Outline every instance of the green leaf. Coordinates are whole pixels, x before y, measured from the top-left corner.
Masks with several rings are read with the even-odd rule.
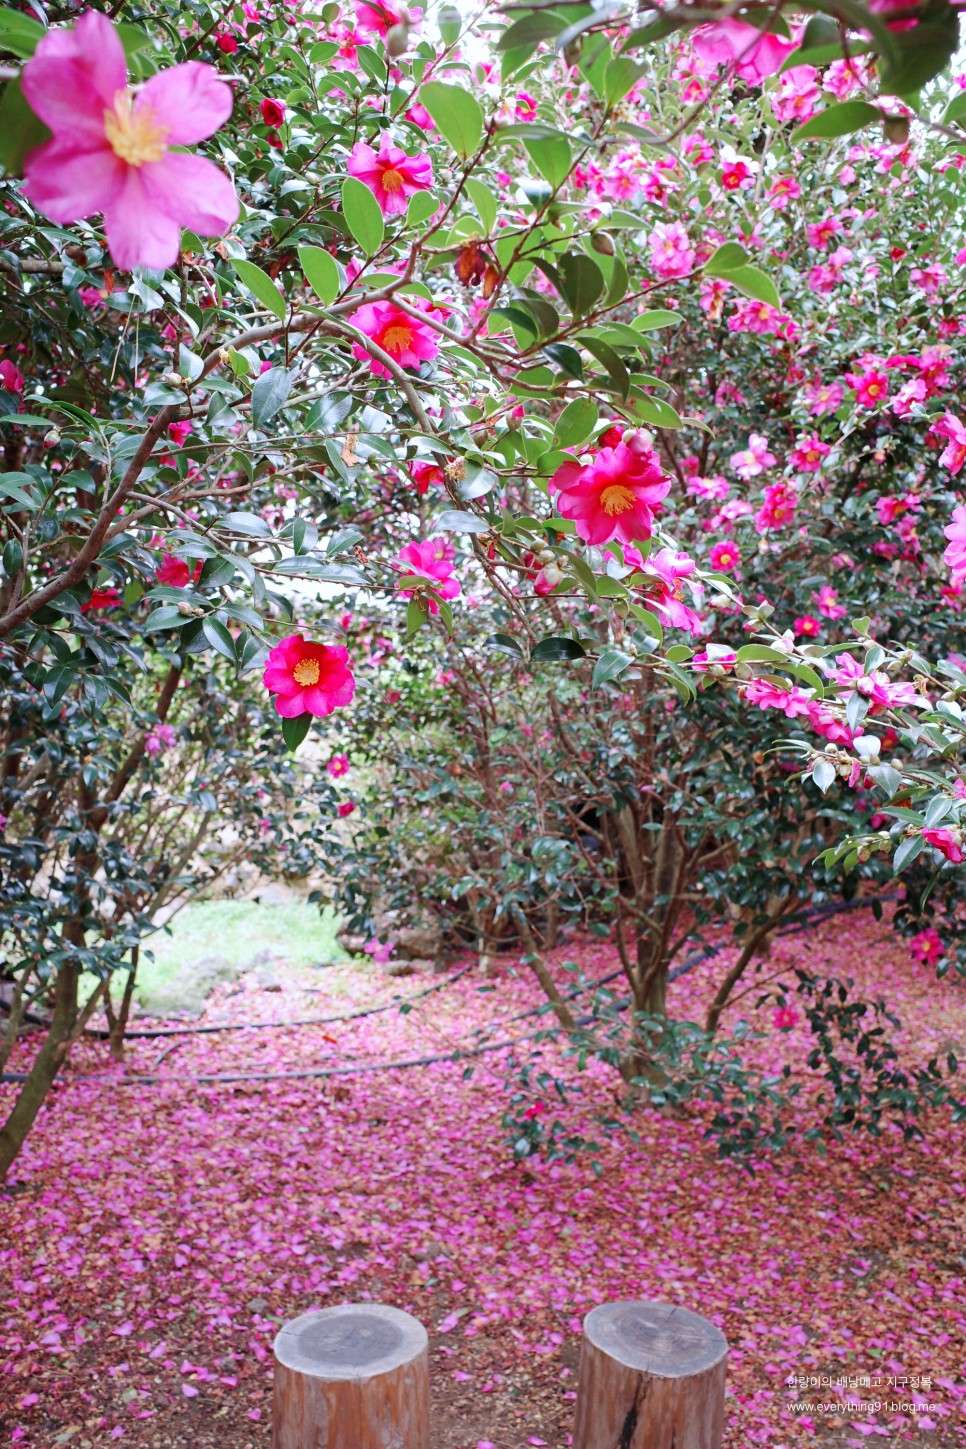
[[[503,633],[496,633],[487,637],[483,642],[484,647],[499,651],[518,659],[524,659],[524,653],[520,644],[510,636]]]
[[[224,524],[230,531],[248,536],[265,538],[273,536],[271,530],[266,521],[257,514],[245,511],[228,512],[223,520]]]
[[[959,119],[966,111],[966,91],[959,91],[948,103],[942,115],[942,123],[948,125]]]
[[[406,640],[410,639],[415,633],[427,623],[429,616],[427,608],[418,597],[414,596],[408,602],[406,617]]]
[[[312,717],[308,712],[293,718],[282,718],[282,733],[284,742],[288,750],[294,753],[306,737],[311,727]]]
[[[824,794],[836,780],[836,768],[830,760],[823,758],[819,758],[814,765],[812,772],[812,779],[819,790]]]
[[[49,139],[52,133],[30,108],[23,94],[20,80],[18,76],[7,84],[0,95],[0,164],[8,176],[20,175],[23,159],[27,152]],[[13,14],[27,22],[28,17],[22,16],[17,12],[2,11],[0,15],[5,16]]]
[[[937,18],[920,20],[906,46],[896,45],[892,58],[884,58],[880,63],[880,88],[885,93],[906,97],[918,91],[944,69],[957,50],[959,40],[958,19],[955,9],[951,7],[942,7]]]
[[[566,405],[557,422],[553,438],[555,448],[564,449],[575,446],[589,437],[598,419],[598,408],[590,398],[577,398]]]
[[[894,873],[898,874],[920,854],[926,843],[921,835],[916,835],[903,840],[894,852],[892,863]]]
[[[554,10],[543,10],[525,15],[511,25],[501,34],[496,46],[497,51],[502,54],[518,50],[528,55],[535,51],[538,45],[544,41],[554,38],[566,29],[568,24],[568,15]]]
[[[326,306],[331,305],[341,290],[341,281],[337,264],[331,254],[322,248],[313,246],[298,247],[298,256],[303,272],[313,291]]]
[[[160,632],[182,627],[190,621],[190,615],[183,614],[178,605],[161,605],[149,615],[143,627],[145,632]]]
[[[259,376],[252,389],[252,421],[255,427],[260,429],[266,426],[285,404],[292,390],[297,370],[275,367]]]
[[[792,143],[808,139],[823,138],[832,138],[852,133],[882,119],[882,111],[864,101],[851,100],[828,107],[795,130],[790,137]]]
[[[433,522],[434,529],[443,532],[479,534],[489,532],[490,526],[486,521],[467,511],[454,509],[447,509]]]
[[[592,688],[596,689],[606,683],[619,677],[633,662],[632,656],[618,649],[604,650],[595,663],[592,678]]]
[[[203,621],[203,632],[210,645],[233,664],[237,663],[236,653],[234,640],[228,630],[220,621],[213,617],[206,617]]]
[[[23,566],[23,550],[19,541],[15,539],[10,539],[3,548],[2,557],[2,568],[8,579],[14,579],[20,572]]]
[[[614,388],[624,399],[629,394],[630,379],[624,364],[612,347],[592,335],[582,334],[579,340],[584,347],[603,365]]]
[[[635,417],[652,426],[676,430],[684,426],[681,417],[673,407],[662,399],[648,395],[639,395],[634,398],[632,404]]]
[[[758,266],[746,265],[724,274],[726,280],[747,296],[771,306],[777,310],[781,308],[781,298],[773,281]]]
[[[739,243],[729,242],[718,247],[705,264],[703,269],[708,276],[724,276],[733,271],[746,265],[749,260],[747,251]]]
[[[566,137],[562,133],[556,136],[525,142],[525,147],[535,166],[555,190],[565,181],[570,171],[572,160],[571,147]]]
[[[645,72],[645,67],[625,56],[618,56],[608,63],[604,72],[603,87],[603,98],[608,109],[612,108],[624,98]]]
[[[272,279],[260,268],[250,261],[233,259],[231,263],[241,283],[266,309],[270,311],[281,321],[285,321],[286,309],[285,301]]]
[[[604,278],[601,270],[588,255],[578,252],[570,252],[559,259],[559,270],[561,291],[574,316],[581,318],[591,311],[604,289]]]
[[[568,637],[560,636],[550,636],[541,640],[533,647],[530,657],[532,662],[554,662],[580,659],[585,657],[586,651],[580,643]]]
[[[409,202],[406,215],[406,226],[410,228],[416,228],[421,226],[436,214],[439,209],[439,200],[433,191],[420,191],[413,194]]]
[[[44,26],[34,19],[13,8],[4,8],[0,13],[0,52],[8,52],[24,59],[30,59],[40,41],[48,33]]]
[[[656,309],[641,314],[632,319],[630,324],[635,330],[643,332],[680,324],[682,319],[678,313],[663,309]]]
[[[0,498],[11,498],[16,505],[34,509],[40,506],[42,499],[36,481],[29,474],[19,472],[15,473],[0,473]],[[8,506],[5,511],[15,511]]]
[[[484,113],[478,101],[461,86],[432,81],[421,86],[416,96],[432,117],[443,136],[463,159],[470,157],[478,149],[483,137]]]
[[[496,224],[498,213],[498,205],[496,199],[488,188],[475,178],[470,177],[466,179],[465,188],[467,193],[472,201],[486,234],[491,234]]]
[[[58,703],[76,678],[74,669],[70,665],[56,664],[48,671],[43,684],[43,691],[48,704],[52,706]]]
[[[461,34],[462,22],[461,13],[457,7],[451,4],[444,4],[439,12],[437,21],[440,35],[444,45],[449,46],[455,44]]]
[[[348,177],[343,181],[341,191],[343,217],[352,236],[368,256],[374,255],[382,245],[385,233],[383,216],[372,191],[357,178]]]

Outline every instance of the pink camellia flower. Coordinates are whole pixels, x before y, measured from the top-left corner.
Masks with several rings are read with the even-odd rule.
[[[0,832],[2,832],[5,828],[8,823],[9,817],[1,813],[0,814]]]
[[[801,635],[810,638],[818,637],[821,631],[821,622],[811,615],[803,615],[793,620],[793,630],[796,635]]]
[[[819,613],[830,620],[835,620],[846,616],[848,609],[837,602],[838,592],[829,585],[822,585],[811,597],[816,606]]]
[[[738,663],[736,651],[713,645],[712,648],[699,651],[694,654],[691,660],[691,665],[696,671],[703,672],[711,671],[719,675],[723,675],[731,671]]]
[[[150,729],[145,737],[144,748],[146,753],[152,756],[157,755],[167,748],[171,748],[176,742],[176,732],[172,726],[165,724],[159,724]]]
[[[954,476],[960,472],[966,460],[966,426],[953,414],[947,412],[939,421],[933,424],[931,431],[936,434],[947,439],[947,444],[940,456],[939,462]]]
[[[181,64],[151,77],[135,95],[128,85],[124,50],[114,27],[102,13],[86,11],[71,30],[49,30],[22,71],[23,92],[31,108],[53,133],[53,139],[27,153],[23,193],[39,210],[56,222],[71,223],[103,211],[109,248],[119,268],[166,268],[178,260],[182,225],[205,237],[222,234],[236,221],[240,208],[229,178],[211,162],[177,149],[206,139],[224,123],[232,110],[232,93],[213,67],[196,61]]]
[[[572,461],[561,465],[552,476],[551,487],[557,492],[556,507],[560,516],[575,520],[577,534],[587,543],[597,545],[612,539],[628,543],[651,538],[654,510],[670,490],[670,481],[661,470],[656,454],[638,435],[628,434],[616,448],[603,448],[588,466]]]
[[[952,572],[952,582],[956,585],[966,581],[966,505],[954,506],[951,523],[944,528],[945,537],[950,541],[944,552],[943,559]]]
[[[944,950],[942,941],[937,931],[933,928],[925,928],[912,937],[909,944],[910,954],[923,963],[932,965],[939,961],[943,954]]]
[[[735,471],[742,479],[747,480],[759,475],[776,464],[776,456],[769,451],[767,439],[760,435],[750,434],[748,448],[739,452],[732,456],[731,463]]]
[[[856,393],[856,402],[863,406],[874,407],[887,399],[889,392],[889,381],[886,373],[876,368],[868,368],[862,373],[852,372],[846,374],[846,379]]]
[[[182,588],[186,587],[191,583],[196,582],[200,575],[203,563],[198,559],[193,568],[185,561],[170,553],[164,553],[160,564],[155,571],[155,578],[158,584],[171,587]]]
[[[709,555],[709,562],[712,569],[719,572],[731,572],[741,565],[741,557],[737,545],[729,541],[725,541],[715,544],[711,549]]]
[[[350,768],[348,757],[344,754],[337,754],[331,758],[326,767],[328,772],[333,779],[337,779],[347,774]]]
[[[537,100],[528,93],[522,92],[517,94],[514,105],[514,111],[515,117],[518,121],[527,122],[535,120],[537,115]]]
[[[652,265],[657,276],[664,280],[682,277],[691,272],[695,265],[695,252],[684,226],[680,222],[657,223],[648,238]]]
[[[797,1011],[790,1006],[776,1008],[772,1016],[773,1025],[777,1030],[788,1031],[794,1028],[799,1019]]]
[[[402,548],[392,564],[401,574],[396,586],[401,596],[409,598],[418,592],[431,615],[439,615],[439,606],[434,594],[445,600],[456,598],[461,592],[460,581],[453,576],[453,568],[449,559],[440,556],[440,549],[435,541],[409,543]]]
[[[791,521],[794,515],[798,499],[795,489],[786,483],[778,483],[767,486],[764,490],[762,506],[756,515],[756,529],[760,534],[771,528],[779,527]]]
[[[792,40],[764,31],[740,19],[729,17],[697,28],[692,37],[693,47],[700,57],[711,64],[728,66],[742,79],[752,84],[758,84],[778,71],[796,45]]]
[[[410,17],[408,10],[399,0],[365,0],[356,5],[355,23],[359,30],[384,36],[390,28],[408,21]]]
[[[224,32],[217,35],[215,43],[220,52],[227,55],[234,54],[238,51],[239,45],[237,38],[229,33]]]
[[[342,818],[348,817],[355,811],[356,807],[355,803],[350,800],[340,802],[337,808],[337,815]]]
[[[180,420],[169,425],[168,433],[173,443],[177,446],[182,446],[193,430],[193,423],[189,420]]]
[[[263,675],[263,684],[274,695],[276,712],[284,718],[294,718],[306,713],[319,717],[327,717],[338,707],[349,705],[356,689],[354,677],[348,665],[348,650],[343,646],[333,646],[306,641],[300,633],[282,640],[270,651]]]
[[[19,399],[19,412],[24,410],[22,395],[24,390],[25,382],[23,375],[15,365],[5,358],[0,363],[0,391],[5,391],[16,395]]]
[[[347,163],[347,171],[372,191],[384,216],[400,215],[406,211],[409,197],[433,185],[433,168],[429,158],[422,155],[411,157],[393,143],[388,133],[383,131],[378,152],[365,142],[357,142],[350,153]]]
[[[351,316],[353,324],[401,366],[417,369],[423,361],[431,361],[439,354],[438,334],[423,322],[389,301],[381,301],[360,306]],[[389,376],[389,371],[382,362],[372,356],[361,343],[354,343],[352,352],[360,360],[368,361],[373,374],[377,376]],[[427,310],[430,304],[423,300],[422,308]],[[418,307],[419,299],[414,299],[413,305]]]
[[[947,828],[924,828],[921,832],[922,838],[930,845],[937,849],[949,861],[956,864],[964,862],[961,832]]]
[[[798,472],[816,472],[821,466],[822,461],[831,451],[830,446],[814,436],[799,438],[788,459]]]
[[[439,465],[432,463],[415,461],[410,464],[410,471],[417,493],[421,496],[425,496],[431,485],[443,486],[445,481],[442,469]]]
[[[830,384],[819,383],[805,389],[805,395],[809,402],[809,411],[812,416],[823,416],[830,412],[834,412],[841,405],[844,395],[844,389],[841,383],[836,381]]]
[[[276,129],[282,125],[285,119],[286,111],[285,103],[276,99],[265,97],[260,104],[260,111],[263,123],[272,129]]]

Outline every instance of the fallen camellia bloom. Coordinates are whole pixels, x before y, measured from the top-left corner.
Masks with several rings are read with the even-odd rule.
[[[404,311],[390,300],[361,305],[351,318],[354,325],[401,366],[418,369],[422,361],[432,361],[439,353],[438,335],[423,322]],[[369,353],[361,343],[353,345],[353,353],[358,359],[368,361],[373,375],[388,376],[390,371],[383,363]]]
[[[338,707],[348,705],[354,696],[355,679],[348,665],[348,650],[343,646],[333,646],[306,641],[300,633],[282,640],[270,651],[263,675],[263,682],[269,691],[277,696],[274,708],[284,718],[294,718],[306,713],[318,717],[327,717]]]
[[[71,30],[49,30],[22,71],[23,93],[34,112],[53,131],[53,139],[27,153],[23,192],[36,208],[58,223],[69,223],[103,212],[108,245],[118,267],[163,269],[178,261],[182,225],[205,237],[222,234],[238,219],[239,205],[230,179],[208,159],[170,149],[197,143],[215,133],[232,110],[232,92],[210,65],[198,62],[183,63],[150,78],[135,94],[128,85],[124,50],[115,29],[104,15],[89,10]]]
[[[427,156],[411,157],[393,143],[387,132],[382,132],[378,152],[365,142],[358,142],[352,149],[347,162],[347,173],[359,180],[371,190],[384,217],[406,213],[409,197],[433,185],[433,165]]]
[[[694,49],[702,59],[710,63],[733,67],[736,76],[752,84],[757,84],[779,71],[786,58],[795,48],[795,42],[776,34],[764,32],[748,22],[732,17],[727,17],[696,29],[692,39]]]
[[[575,520],[577,534],[587,543],[597,546],[613,538],[623,542],[646,541],[652,534],[654,510],[670,489],[670,481],[661,470],[656,455],[647,447],[631,447],[624,440],[614,448],[602,448],[590,464],[582,465],[575,461],[562,464],[554,473],[551,486],[558,491],[556,506],[560,516]]]

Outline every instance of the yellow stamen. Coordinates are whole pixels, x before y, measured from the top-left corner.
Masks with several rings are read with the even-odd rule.
[[[310,658],[305,658],[298,663],[293,672],[295,681],[302,687],[308,687],[317,684],[320,674],[320,667],[317,660]]]
[[[632,490],[624,485],[612,484],[601,491],[600,501],[607,515],[621,514],[634,506],[637,497]]]
[[[104,112],[105,136],[111,148],[120,159],[135,167],[161,160],[166,153],[168,129],[158,123],[154,111],[142,103],[135,109],[133,96],[129,88],[116,91],[112,108]]]
[[[382,337],[381,344],[385,351],[391,354],[398,354],[410,347],[412,340],[412,329],[405,324],[397,323],[388,327]]]
[[[404,179],[401,173],[397,170],[388,168],[382,171],[381,180],[381,184],[386,191],[393,193],[402,189]]]

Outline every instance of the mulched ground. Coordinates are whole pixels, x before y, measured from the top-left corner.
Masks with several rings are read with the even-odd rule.
[[[905,1146],[899,1134],[829,1146],[827,1157],[801,1144],[749,1172],[718,1159],[703,1137],[703,1113],[679,1121],[641,1109],[636,1143],[623,1133],[603,1145],[597,1178],[586,1155],[571,1165],[513,1161],[500,1120],[509,1103],[505,1051],[478,1058],[471,1078],[455,1063],[315,1080],[272,1075],[313,1068],[382,1062],[473,1045],[479,1029],[535,1002],[535,988],[506,962],[502,980],[486,984],[473,974],[401,1011],[337,1023],[131,1043],[124,1068],[111,1067],[100,1043],[79,1046],[0,1202],[0,1405],[3,1444],[96,1449],[119,1442],[134,1449],[266,1449],[271,1441],[271,1341],[279,1323],[310,1308],[361,1298],[391,1302],[417,1315],[431,1331],[435,1449],[564,1449],[574,1410],[581,1318],[595,1303],[628,1296],[662,1299],[701,1311],[730,1339],[727,1449],[876,1445],[953,1446],[966,1440],[966,1155],[962,1131],[937,1111],[925,1142]],[[966,1044],[966,990],[912,960],[903,944],[861,912],[776,944],[765,974],[775,976],[801,955],[886,996],[902,1018],[904,1056],[911,1062]],[[421,990],[426,979],[388,981],[372,968],[293,972],[281,993],[247,979],[210,999],[205,1021],[256,1021],[331,1014]],[[754,992],[735,1009],[762,1032],[747,1050],[764,1068],[803,1063],[809,1037],[803,1026],[779,1033]],[[789,1377],[879,1377],[879,1387],[852,1388],[853,1399],[913,1404],[907,1411],[807,1411],[793,1405],[832,1398],[832,1386],[790,1386]],[[728,960],[719,956],[674,984],[671,1011],[697,1016]],[[613,1078],[594,1067],[562,1117],[578,1131],[613,1100]],[[585,942],[557,955],[556,968],[574,956],[592,977],[616,966],[610,947]],[[270,1079],[203,1084],[192,1079],[208,1073],[267,1073]],[[534,1030],[533,1019],[498,1025],[493,1039]],[[162,1082],[122,1087],[120,1076],[157,1071]],[[541,1046],[543,1063],[559,1064],[553,1047]]]

